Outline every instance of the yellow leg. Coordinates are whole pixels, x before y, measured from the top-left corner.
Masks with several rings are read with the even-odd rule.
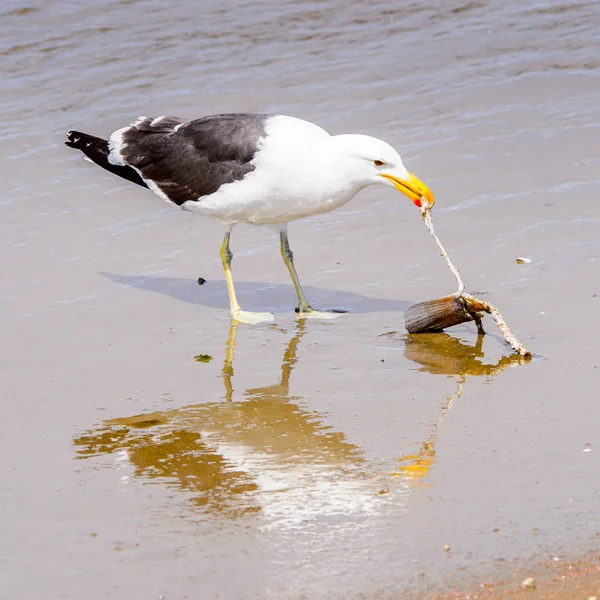
[[[274,320],[272,313],[254,313],[241,310],[240,306],[237,299],[231,268],[231,263],[233,255],[229,247],[231,227],[225,235],[220,251],[220,255],[224,270],[228,291],[232,318],[237,321],[250,324],[254,324]]]
[[[296,311],[300,318],[311,317],[326,318],[331,319],[337,317],[336,313],[344,312],[345,311],[320,312],[313,309],[308,302],[301,286],[298,275],[293,262],[293,254],[290,248],[287,233],[287,226],[280,230],[281,254],[283,259],[290,274],[298,299],[298,304]]]
[[[231,269],[231,263],[233,255],[229,247],[231,229],[226,232],[220,251],[220,255],[224,270],[229,296],[232,315],[241,310],[240,306],[237,299]]]
[[[306,299],[293,262],[293,254],[290,248],[286,229],[282,229],[280,232],[281,252],[282,257],[291,277],[298,299],[298,306],[296,310],[299,313],[312,312],[313,310]]]

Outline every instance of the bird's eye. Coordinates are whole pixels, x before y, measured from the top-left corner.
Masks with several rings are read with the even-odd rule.
[[[386,163],[383,161],[378,159],[373,161],[374,165],[378,167],[385,166]]]

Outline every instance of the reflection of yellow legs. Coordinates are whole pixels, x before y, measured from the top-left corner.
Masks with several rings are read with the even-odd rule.
[[[276,399],[284,398],[289,400],[289,382],[292,371],[297,361],[296,355],[299,341],[306,332],[305,327],[307,326],[303,320],[297,322],[295,335],[290,339],[284,352],[281,369],[282,371],[280,383],[273,385],[246,391],[246,394],[254,396],[260,395],[261,398]],[[233,364],[235,356],[235,350],[238,328],[240,323],[232,318],[230,326],[226,347],[225,359],[223,365],[222,372],[225,388],[225,397],[228,402],[232,402],[233,392],[233,379],[234,371]]]
[[[233,393],[232,378],[234,373],[233,368],[233,364],[235,353],[235,349],[237,334],[239,323],[238,321],[231,319],[230,326],[226,349],[225,359],[222,372],[226,393],[226,400],[231,403]]]
[[[299,318],[314,317],[331,319],[336,317],[338,313],[344,311],[328,312],[320,312],[313,309],[308,302],[305,296],[296,271],[293,261],[293,254],[290,248],[287,233],[287,225],[284,225],[280,231],[281,253],[283,259],[290,274],[298,299],[298,305],[296,309]]]
[[[240,306],[237,299],[231,269],[231,263],[233,255],[229,247],[230,237],[232,226],[226,233],[221,247],[220,254],[224,270],[230,300],[231,314],[234,319],[240,322],[251,324],[272,321],[274,318],[271,313],[254,313],[241,310]]]

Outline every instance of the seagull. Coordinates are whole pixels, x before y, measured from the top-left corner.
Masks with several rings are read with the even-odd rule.
[[[108,171],[138,185],[148,188],[168,203],[223,223],[227,228],[220,251],[229,295],[231,314],[234,320],[251,324],[274,320],[272,314],[243,311],[237,299],[231,268],[230,238],[233,227],[240,222],[274,226],[279,231],[281,255],[290,274],[298,299],[298,317],[324,317],[331,314],[314,310],[306,299],[295,268],[287,231],[288,222],[333,210],[345,204],[364,188],[371,185],[391,186],[406,196],[418,207],[434,205],[434,198],[429,188],[405,168],[401,158],[392,146],[377,138],[360,134],[331,135],[318,125],[292,116],[248,113],[231,113],[208,116],[188,121],[172,116],[140,117],[129,125],[112,133],[108,140],[76,131],[68,131],[66,145],[79,150],[91,161]]]

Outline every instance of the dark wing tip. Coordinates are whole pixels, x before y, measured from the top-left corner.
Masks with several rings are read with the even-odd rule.
[[[65,145],[70,146],[68,147],[78,148],[78,144],[77,143],[82,136],[84,135],[79,132],[75,131],[69,131],[67,134],[67,141],[65,141]]]

